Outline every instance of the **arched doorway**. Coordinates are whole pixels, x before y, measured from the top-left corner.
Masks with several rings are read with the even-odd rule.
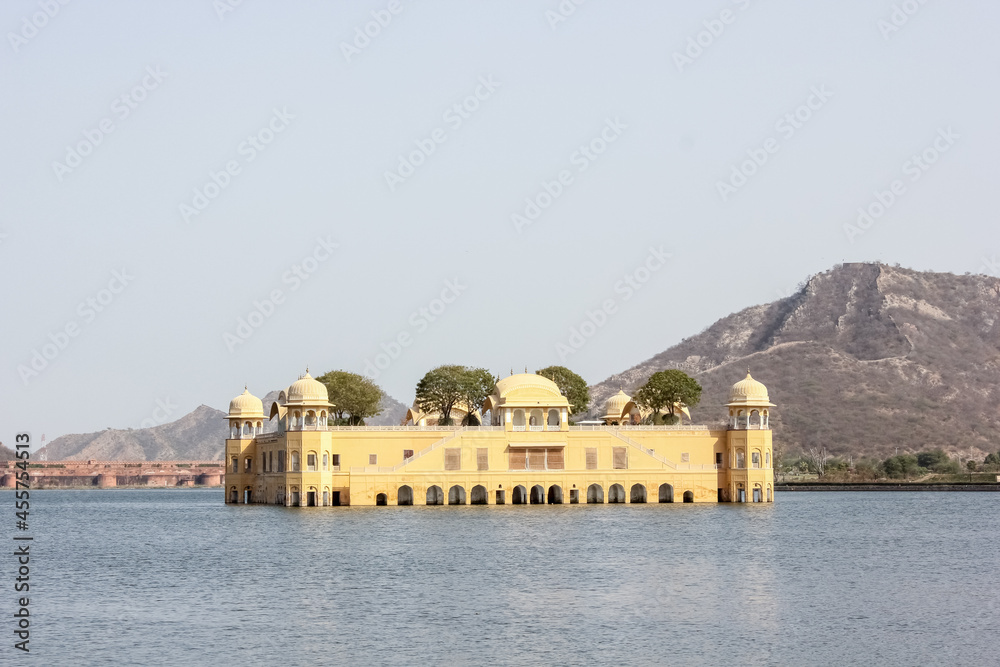
[[[376,497],[376,506],[387,506],[387,495],[384,493],[379,493]]]
[[[534,485],[531,490],[530,497],[530,504],[544,504],[545,500],[545,489],[540,485]]]
[[[527,503],[527,492],[524,486],[518,485],[513,489],[512,494],[512,504],[518,505]]]
[[[488,497],[486,488],[481,485],[477,485],[472,488],[470,496],[470,504],[475,505],[488,505]]]
[[[251,504],[252,500],[252,492],[250,487],[245,487],[244,492],[244,504]]]
[[[587,490],[587,504],[604,504],[604,495],[603,488],[597,484],[591,484]]]
[[[622,485],[618,484],[614,484],[609,488],[608,495],[608,503],[625,503],[625,491]]]
[[[694,503],[694,496],[693,492],[689,490],[684,492],[683,497],[683,503]]]
[[[397,504],[401,506],[413,506],[413,491],[411,487],[407,485],[399,487],[397,495]]]
[[[230,491],[230,503],[234,504],[238,502],[238,494],[237,487],[233,486]]]
[[[768,484],[767,491],[767,502],[773,502],[772,493],[772,487]]]
[[[647,491],[645,485],[641,484],[634,484],[630,490],[630,503],[637,504],[643,504],[647,502]]]
[[[669,484],[662,484],[659,486],[658,497],[660,503],[674,503],[673,494],[673,487]]]
[[[563,504],[563,492],[561,487],[557,485],[553,485],[548,488],[547,500],[548,504]]]
[[[442,488],[436,485],[434,485],[428,488],[426,496],[426,505],[444,505],[444,494]]]
[[[753,489],[753,502],[758,503],[762,502],[763,498],[762,490],[759,485],[755,485]]]
[[[456,485],[450,488],[448,496],[448,505],[466,505],[466,494],[465,490],[462,486]]]

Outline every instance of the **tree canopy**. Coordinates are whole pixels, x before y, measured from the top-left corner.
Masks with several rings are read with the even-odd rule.
[[[468,367],[457,365],[442,365],[426,373],[418,383],[416,389],[416,404],[423,412],[439,412],[442,426],[451,424],[450,412],[455,405],[460,402],[466,403],[471,413],[482,408],[483,403],[492,391],[495,379],[485,369]]]
[[[464,368],[461,378],[461,386],[463,399],[469,411],[468,424],[473,425],[474,418],[473,413],[481,410],[485,400],[492,394],[497,380],[484,368]]]
[[[589,406],[590,398],[588,385],[583,378],[566,367],[560,366],[551,366],[537,371],[536,373],[551,380],[558,386],[561,393],[566,397],[570,404],[570,412],[573,414],[585,412]]]
[[[640,406],[653,412],[651,418],[654,423],[662,410],[666,409],[666,414],[670,423],[674,423],[677,419],[676,414],[676,404],[680,403],[692,408],[699,403],[702,390],[701,385],[695,380],[682,371],[675,369],[654,372],[647,381],[635,394],[633,400]]]
[[[336,416],[337,424],[362,425],[365,419],[380,414],[382,409],[383,390],[370,379],[361,375],[340,370],[325,373],[316,379],[325,385],[328,391],[330,402],[334,404],[330,412]]]

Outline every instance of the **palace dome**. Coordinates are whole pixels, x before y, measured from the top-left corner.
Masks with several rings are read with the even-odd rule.
[[[530,394],[548,397],[563,397],[555,382],[540,375],[529,373],[523,373],[509,376],[500,380],[496,383],[496,393],[500,398],[504,398],[513,393],[520,394]]]
[[[605,404],[605,417],[609,417],[620,418],[625,408],[632,400],[621,388],[618,393],[610,397]]]
[[[758,403],[769,404],[769,400],[768,391],[765,385],[758,381],[753,379],[748,369],[746,378],[734,384],[730,389],[729,400],[730,403]]]
[[[229,408],[229,417],[250,417],[263,418],[263,407],[261,399],[253,395],[245,388],[244,392],[231,400]]]
[[[313,404],[317,403],[328,404],[329,400],[328,391],[325,385],[311,377],[307,370],[306,374],[286,389],[287,404]]]

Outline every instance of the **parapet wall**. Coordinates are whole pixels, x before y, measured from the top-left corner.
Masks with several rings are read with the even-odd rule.
[[[169,487],[202,486],[212,487],[221,486],[225,470],[223,461],[124,461],[68,460],[29,463],[32,488],[110,488],[122,486]],[[16,488],[15,461],[0,462],[0,488]]]

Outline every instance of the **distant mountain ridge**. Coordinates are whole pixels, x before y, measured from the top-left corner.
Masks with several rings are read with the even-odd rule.
[[[776,443],[787,451],[823,445],[836,454],[888,453],[938,447],[979,457],[1000,447],[1000,280],[989,276],[922,272],[879,264],[846,264],[810,278],[797,294],[767,304],[751,307],[721,319],[698,334],[592,387],[591,415],[621,386],[628,392],[636,390],[654,371],[678,367],[696,378],[704,387],[701,404],[692,411],[696,422],[724,422],[728,387],[745,376],[748,365],[754,377],[768,386],[772,401],[778,405],[772,417]]]
[[[48,460],[196,460],[213,461],[222,459],[225,439],[230,435],[224,412],[202,405],[176,421],[149,428],[137,429],[109,429],[93,433],[66,435],[56,438],[32,457],[37,462],[39,454],[44,453]],[[398,425],[408,407],[388,396],[384,396],[382,415],[368,420],[369,425]],[[271,406],[279,395],[279,391],[271,391],[262,398],[265,416],[269,415]],[[265,431],[274,431],[277,425],[265,419]],[[6,456],[13,458],[13,452],[7,454],[0,445],[0,461]]]
[[[228,437],[229,429],[225,419],[227,413],[202,405],[175,421],[153,427],[141,429],[112,429],[86,434],[65,435],[53,440],[40,451],[50,460],[202,460],[209,461],[222,459],[224,439]],[[32,458],[38,460],[38,453]]]
[[[745,376],[747,366],[769,389],[772,402],[778,405],[771,418],[776,446],[785,451],[822,446],[837,454],[886,454],[938,447],[978,459],[1000,448],[1000,280],[987,276],[921,272],[878,264],[846,264],[810,278],[795,295],[725,316],[702,332],[629,369],[591,387],[590,415],[598,414],[605,401],[621,387],[631,394],[656,370],[679,368],[697,378],[704,388],[701,403],[691,411],[696,423],[724,424],[728,387]],[[146,429],[110,430],[56,438],[45,449],[49,459],[160,460],[219,460],[228,430],[222,412],[203,405],[175,422]],[[371,425],[398,425],[408,406],[386,396],[383,414],[367,421]],[[279,392],[273,391],[262,398],[266,416]]]

